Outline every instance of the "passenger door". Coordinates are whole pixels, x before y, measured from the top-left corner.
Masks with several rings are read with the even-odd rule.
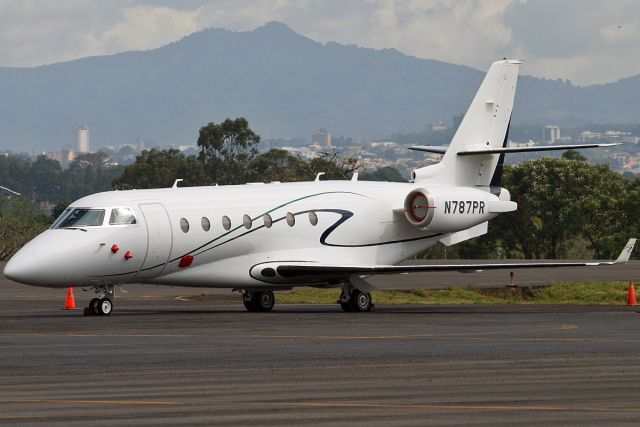
[[[173,241],[170,220],[167,212],[163,205],[159,203],[147,203],[139,205],[140,209],[143,214],[147,232],[148,242],[146,255],[141,268],[135,279],[145,279],[155,277],[161,274],[165,267],[170,255]]]

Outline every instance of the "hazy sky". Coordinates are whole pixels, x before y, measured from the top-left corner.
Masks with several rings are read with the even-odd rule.
[[[406,54],[472,66],[484,70],[494,59],[505,57],[526,59],[524,73],[547,78],[567,78],[580,85],[608,82],[640,73],[640,1],[630,0],[300,0],[0,0],[0,66],[33,66],[87,56],[158,47],[201,29],[211,27],[239,30],[250,30],[272,20],[284,22],[297,32],[319,41],[332,41],[375,48],[395,48]]]

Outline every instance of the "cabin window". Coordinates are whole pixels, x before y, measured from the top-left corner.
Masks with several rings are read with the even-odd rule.
[[[135,224],[137,223],[134,212],[129,208],[113,208],[111,211],[109,222],[110,225],[124,225]]]
[[[252,226],[252,220],[247,214],[243,215],[243,224],[246,229],[250,229]]]
[[[56,228],[88,227],[93,226],[102,226],[104,221],[105,213],[105,209],[75,208],[69,212],[67,216],[58,224]]]
[[[295,225],[295,215],[290,212],[289,211],[286,215],[286,221],[289,226],[292,227]]]
[[[222,217],[222,224],[224,229],[226,230],[230,230],[231,226],[231,221],[229,217],[225,215],[225,216]]]
[[[183,218],[181,218],[180,221],[180,227],[184,233],[187,233],[189,230],[189,223],[187,219]]]
[[[316,226],[318,222],[318,218],[316,213],[314,211],[310,211],[309,214],[309,219],[310,223],[312,226]]]
[[[263,216],[263,218],[264,226],[267,228],[271,228],[271,227],[273,223],[272,217],[267,213],[266,212]]]
[[[201,224],[202,228],[205,232],[210,230],[210,222],[208,218],[206,217],[202,217],[201,220]]]

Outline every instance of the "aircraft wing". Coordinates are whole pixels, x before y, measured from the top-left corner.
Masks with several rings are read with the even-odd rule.
[[[370,275],[435,271],[453,271],[466,272],[497,269],[549,268],[566,267],[583,267],[607,265],[626,263],[629,259],[637,240],[633,237],[627,243],[617,259],[613,261],[571,262],[534,262],[512,263],[480,263],[458,264],[419,265],[330,265],[308,262],[276,263],[275,270],[278,276],[291,281],[298,279],[304,282],[310,281],[317,282],[333,278],[348,277],[362,275]]]

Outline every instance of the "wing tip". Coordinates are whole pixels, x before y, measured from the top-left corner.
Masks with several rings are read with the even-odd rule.
[[[614,262],[614,264],[616,264],[625,263],[629,261],[632,251],[633,252],[637,239],[635,238],[630,238],[620,253],[618,257]]]

